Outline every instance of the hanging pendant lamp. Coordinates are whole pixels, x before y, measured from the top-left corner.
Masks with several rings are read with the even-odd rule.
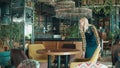
[[[56,0],[38,0],[38,2],[43,2],[54,6],[56,4],[55,1]]]
[[[56,12],[56,17],[60,18],[64,18],[65,17],[67,19],[76,19],[74,20],[78,19],[82,17],[92,18],[92,10],[87,8],[70,8],[68,9],[57,9]]]
[[[88,8],[77,7],[76,9],[75,4],[75,2],[70,0],[66,0],[68,1],[62,1],[58,2],[56,6],[55,5],[56,8],[55,13],[56,11],[56,16],[57,18],[61,18],[72,19],[77,20],[82,17],[92,18],[92,10]]]
[[[62,1],[55,3],[58,5],[54,6],[57,8],[55,9],[59,9],[63,8],[61,9],[66,8],[66,9],[69,8],[74,8],[75,6],[75,2],[74,1],[70,1],[66,0],[68,1],[65,0],[63,1]]]

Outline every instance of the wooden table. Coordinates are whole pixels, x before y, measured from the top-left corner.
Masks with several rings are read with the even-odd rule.
[[[65,55],[66,58],[64,59],[66,60],[65,64],[65,68],[68,68],[68,55],[78,54],[80,51],[77,49],[55,49],[47,50],[43,49],[45,50],[37,50],[37,53],[41,54],[45,54],[48,55],[48,68],[51,68],[51,55],[53,55],[57,56],[57,60],[58,60],[57,64],[57,68],[61,68],[60,66],[61,62],[60,64],[61,58],[60,56],[63,55]]]

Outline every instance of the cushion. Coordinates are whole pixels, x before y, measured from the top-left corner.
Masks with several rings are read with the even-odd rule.
[[[23,60],[18,66],[17,68],[40,68],[40,63],[38,61],[31,59],[26,59],[28,60]]]
[[[84,63],[80,63],[76,66],[73,68],[109,68],[105,65],[100,63],[94,63],[86,62]]]

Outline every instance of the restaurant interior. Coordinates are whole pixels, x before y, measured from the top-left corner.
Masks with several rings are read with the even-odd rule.
[[[0,68],[120,68],[120,0],[0,0]],[[83,31],[82,32],[81,19],[84,18],[89,21],[88,22],[88,28],[86,31],[90,34],[86,34],[85,30],[87,26],[86,27],[85,22],[83,26]],[[92,56],[85,58],[87,54]],[[93,31],[92,33],[94,36],[91,35],[89,31]],[[91,39],[91,37],[95,37],[95,40]],[[89,45],[91,45],[98,45],[95,47]],[[95,44],[93,43],[91,42],[95,42]],[[87,50],[89,47],[89,51]],[[92,51],[92,55],[91,54]]]

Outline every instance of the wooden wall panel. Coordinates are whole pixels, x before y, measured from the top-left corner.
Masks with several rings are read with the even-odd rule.
[[[69,41],[59,41],[58,43],[57,41],[58,49],[60,48],[61,49],[64,43],[65,44],[73,44],[73,42]]]
[[[82,50],[82,42],[81,41],[79,42],[73,42],[73,44],[76,44],[76,49],[80,50],[80,53],[76,54],[75,57],[76,58],[81,58],[82,56],[83,51]]]
[[[33,43],[38,44],[42,44],[42,41],[36,41]]]
[[[46,49],[57,49],[57,42],[55,41],[43,41],[42,43],[45,45]]]

